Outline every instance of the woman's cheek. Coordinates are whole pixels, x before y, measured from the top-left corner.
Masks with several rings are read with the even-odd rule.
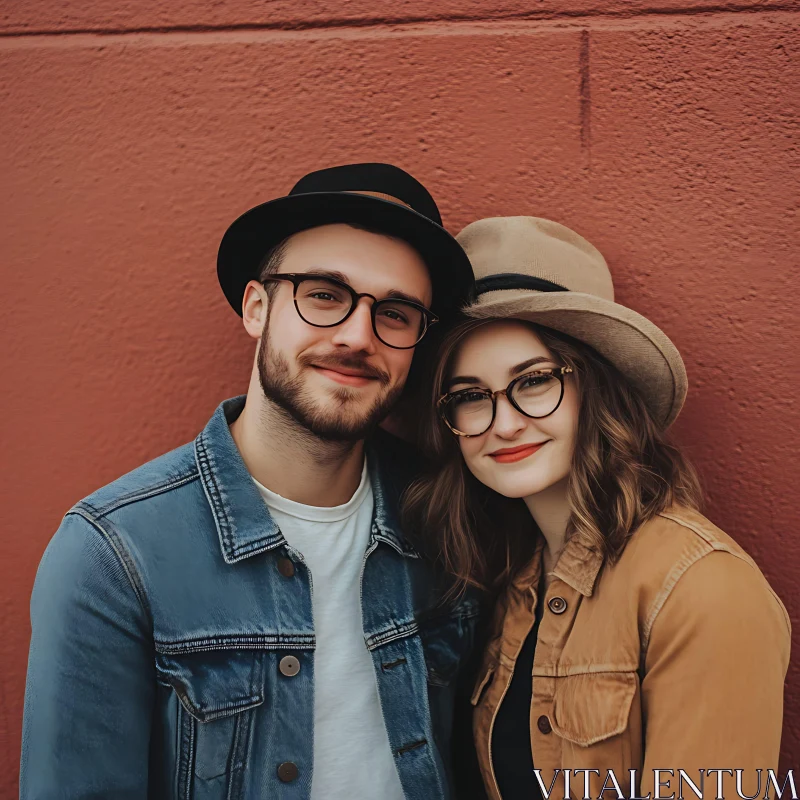
[[[462,456],[467,464],[470,464],[477,460],[481,449],[481,444],[478,437],[474,438],[468,437],[459,437],[458,441]]]
[[[460,437],[459,442],[462,456],[467,467],[472,474],[481,482],[491,486],[491,476],[487,474],[486,465],[482,463],[482,445],[480,441],[472,438]]]

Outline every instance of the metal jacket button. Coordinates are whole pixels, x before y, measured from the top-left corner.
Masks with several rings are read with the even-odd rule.
[[[537,727],[540,732],[545,735],[551,733],[552,729],[549,719],[546,715],[543,715],[538,718],[537,723]]]
[[[561,614],[565,612],[567,608],[567,604],[563,597],[557,596],[553,596],[548,602],[548,606],[551,612],[555,614]]]
[[[280,780],[285,783],[288,783],[296,780],[299,774],[299,770],[296,764],[292,762],[284,762],[279,765],[277,769],[277,773]]]
[[[300,672],[300,661],[294,656],[285,656],[280,660],[279,665],[280,672],[287,677],[294,677]]]
[[[293,577],[295,573],[295,568],[293,563],[288,557],[281,557],[277,563],[277,567],[281,575],[287,578]]]

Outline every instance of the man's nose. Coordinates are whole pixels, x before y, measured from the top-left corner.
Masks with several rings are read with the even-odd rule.
[[[332,343],[338,345],[346,346],[355,351],[362,351],[370,353],[375,352],[377,341],[372,324],[371,305],[373,301],[369,298],[362,297],[349,317],[341,324],[335,328]]]

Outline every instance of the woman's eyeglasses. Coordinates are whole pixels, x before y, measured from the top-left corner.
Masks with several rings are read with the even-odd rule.
[[[564,375],[573,371],[570,367],[542,369],[526,373],[512,380],[505,389],[495,391],[474,387],[447,393],[438,398],[437,408],[444,422],[453,433],[459,436],[472,437],[481,435],[490,429],[495,419],[497,395],[503,394],[517,411],[530,418],[541,419],[554,413],[561,403],[564,393]]]
[[[334,327],[344,322],[353,312],[361,297],[369,297],[374,301],[371,306],[372,327],[377,338],[387,346],[397,349],[410,349],[420,342],[429,327],[438,321],[438,317],[425,307],[409,300],[387,298],[379,300],[369,293],[358,293],[346,283],[333,278],[312,273],[277,273],[266,278],[261,282],[288,281],[294,285],[294,304],[298,314],[307,324],[317,327]]]

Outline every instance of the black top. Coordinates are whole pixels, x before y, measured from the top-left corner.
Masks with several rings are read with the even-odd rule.
[[[532,671],[540,617],[537,611],[535,622],[524,643],[516,662],[510,685],[496,716],[492,737],[492,764],[501,796],[505,800],[542,800],[542,795],[533,770],[534,766],[531,749],[530,713],[532,698]],[[540,605],[543,592],[539,591]]]

